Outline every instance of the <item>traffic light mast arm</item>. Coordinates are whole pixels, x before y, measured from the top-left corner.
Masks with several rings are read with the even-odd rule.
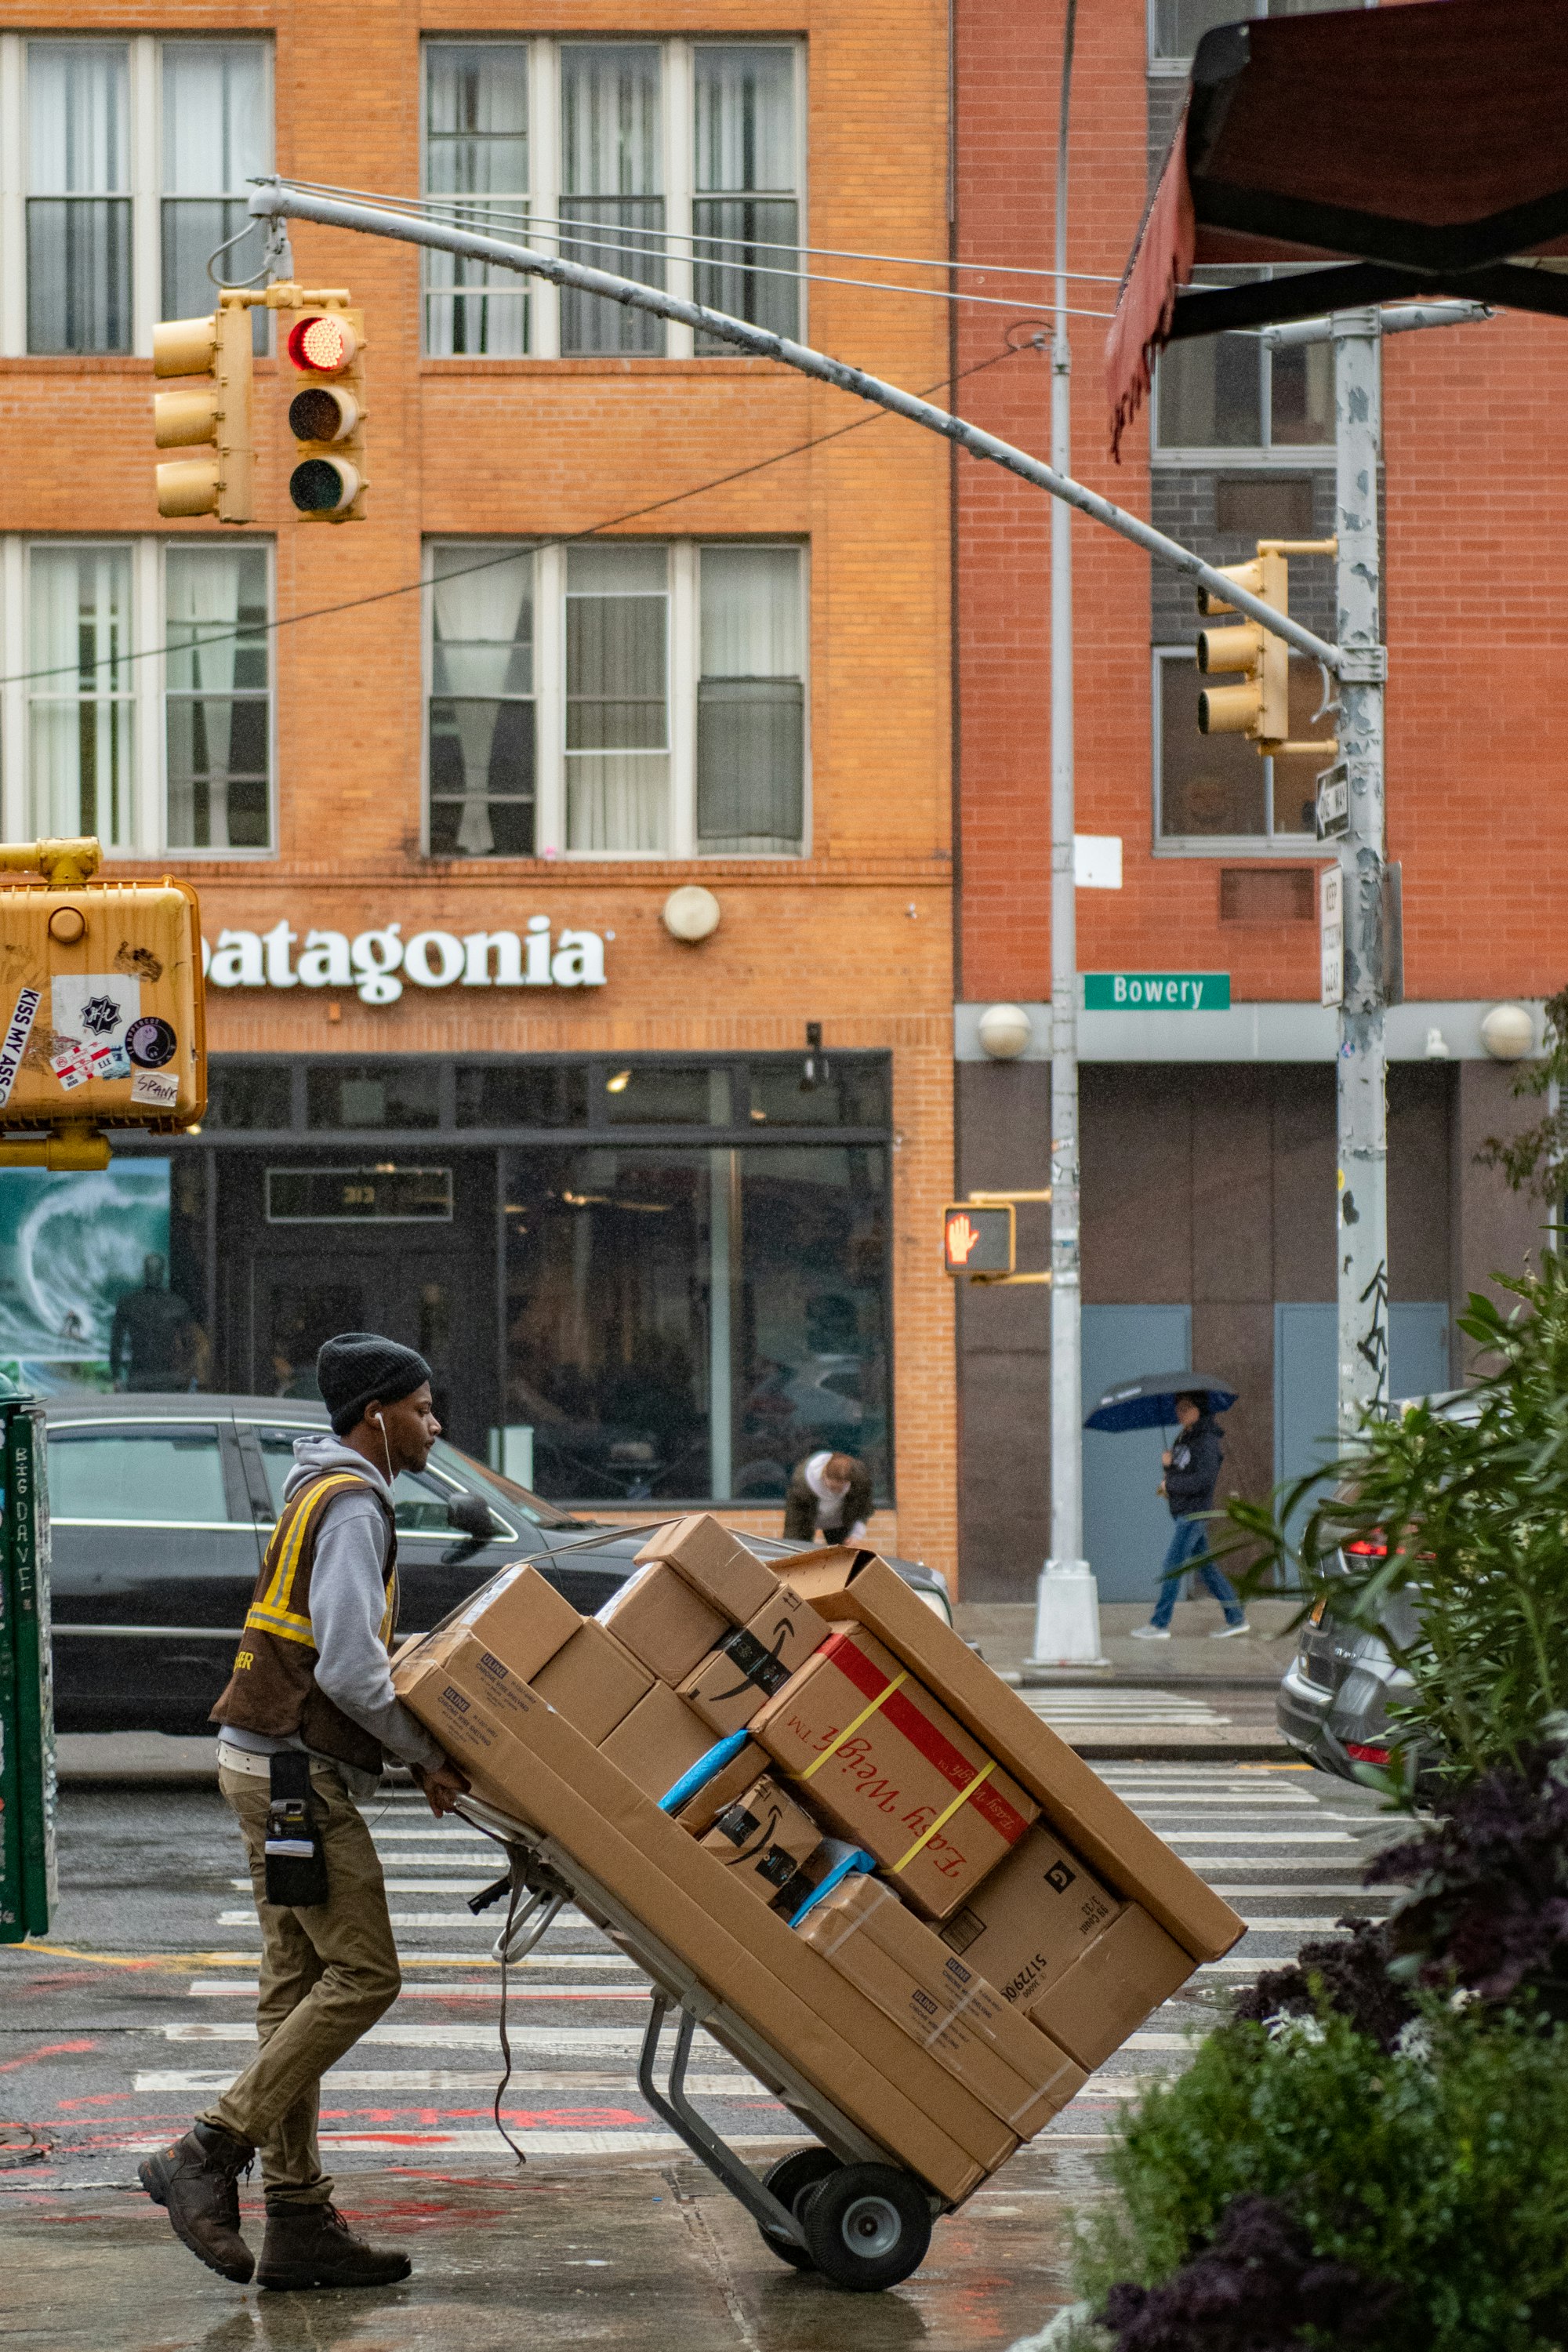
[[[917,396],[793,340],[615,274],[388,207],[319,194],[271,177],[254,185],[247,208],[255,218],[300,218],[462,256],[597,295],[695,329],[867,400],[947,438],[976,457],[994,462],[1222,595],[1229,593],[1222,573],[1186,548],[1056,468]],[[1275,629],[1295,648],[1338,674],[1340,649],[1243,590],[1234,593],[1237,610]]]
[[[38,873],[47,882],[61,887],[85,882],[99,870],[101,856],[100,842],[91,836],[70,839],[41,839],[31,844],[0,844],[0,872]]]

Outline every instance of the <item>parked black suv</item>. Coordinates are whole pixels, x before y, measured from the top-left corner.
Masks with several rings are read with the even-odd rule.
[[[47,1402],[57,1725],[63,1731],[205,1732],[209,1710],[225,1684],[298,1437],[326,1430],[329,1418],[321,1403],[253,1397],[76,1392]],[[625,1580],[648,1527],[674,1514],[653,1509],[642,1528],[603,1526],[568,1515],[439,1439],[423,1473],[400,1475],[394,1491],[401,1588],[400,1634],[426,1630],[503,1567],[529,1559],[584,1613],[593,1613]],[[945,1584],[923,1565],[889,1562],[936,1612],[951,1622]],[[797,1547],[748,1534],[742,1539],[763,1559],[783,1558]]]

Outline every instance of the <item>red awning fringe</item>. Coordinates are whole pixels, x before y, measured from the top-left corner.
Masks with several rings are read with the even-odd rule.
[[[1186,112],[1184,109],[1138,240],[1106,343],[1106,381],[1112,415],[1111,453],[1119,463],[1121,440],[1150,389],[1154,356],[1169,337],[1178,289],[1191,280],[1196,241],[1195,216],[1186,165]]]

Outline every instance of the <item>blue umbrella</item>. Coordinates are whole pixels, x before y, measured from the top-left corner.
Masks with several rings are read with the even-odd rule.
[[[1209,1412],[1220,1412],[1236,1404],[1237,1392],[1212,1375],[1187,1371],[1150,1375],[1118,1384],[1106,1391],[1084,1422],[1085,1429],[1117,1433],[1169,1426],[1175,1421],[1175,1400],[1184,1394],[1205,1398]]]

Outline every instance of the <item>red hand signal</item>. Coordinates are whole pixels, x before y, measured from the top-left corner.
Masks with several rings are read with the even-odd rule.
[[[981,1239],[980,1230],[965,1213],[961,1213],[949,1219],[947,1226],[947,1245],[950,1261],[961,1266],[965,1265]]]

